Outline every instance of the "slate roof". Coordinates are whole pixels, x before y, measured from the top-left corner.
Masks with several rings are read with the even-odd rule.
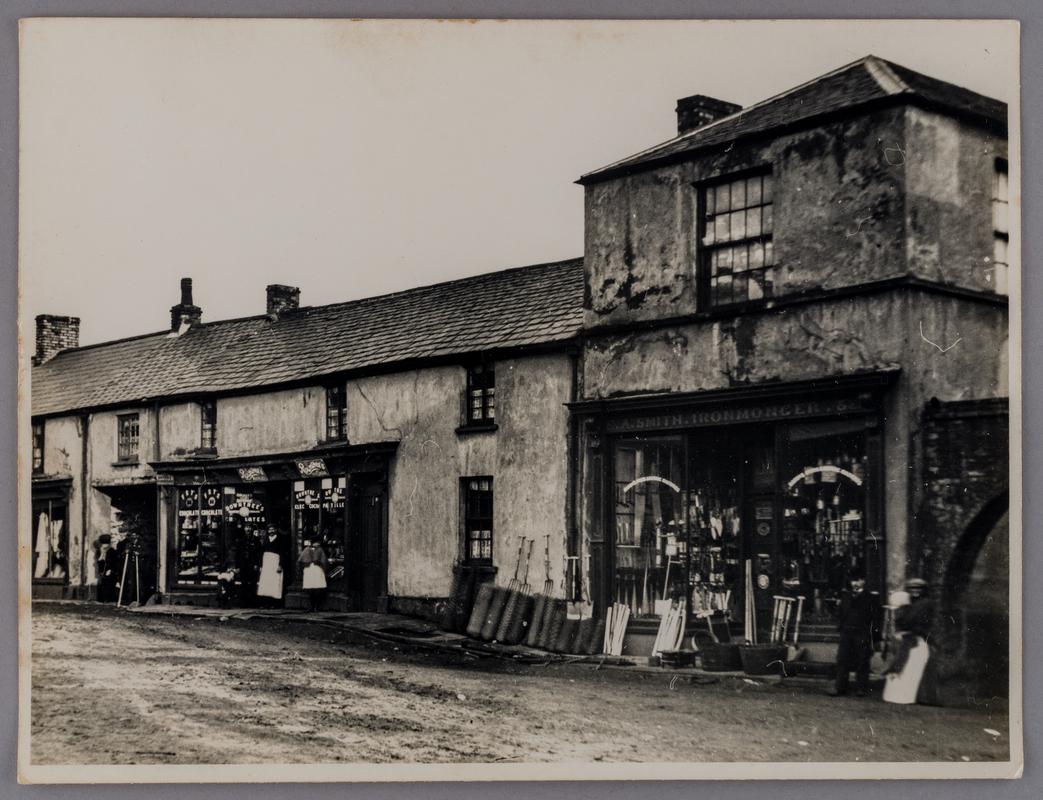
[[[658,163],[681,159],[694,152],[728,145],[737,139],[759,136],[782,127],[808,123],[819,117],[886,101],[907,101],[943,111],[977,119],[995,127],[998,133],[1005,135],[1007,126],[1007,108],[1005,103],[914,71],[900,65],[869,55],[857,61],[675,138],[582,176],[578,183],[591,183]]]
[[[46,415],[94,407],[133,403],[152,398],[227,391],[277,384],[418,359],[563,342],[576,336],[581,326],[584,283],[582,258],[517,268],[361,300],[299,309],[272,321],[267,315],[200,324],[177,337],[166,331],[61,352],[46,363],[32,368],[31,414]]]

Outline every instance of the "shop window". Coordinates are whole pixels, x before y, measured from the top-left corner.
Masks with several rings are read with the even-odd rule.
[[[39,581],[65,582],[68,577],[68,551],[67,547],[68,535],[66,523],[67,504],[61,501],[44,500],[33,503],[33,579]]]
[[[223,493],[220,486],[185,487],[179,490],[177,516],[178,520],[176,580],[179,584],[216,584],[224,565],[225,547],[223,532]]]
[[[1005,295],[1008,293],[1009,249],[1009,198],[1008,163],[1006,159],[996,159],[992,192],[993,246],[993,257],[985,276],[996,293]]]
[[[868,564],[865,540],[865,509],[867,473],[863,427],[860,421],[841,421],[789,425],[784,432],[784,445],[780,454],[783,501],[780,547],[780,566],[783,589],[806,596],[809,604],[806,610],[811,621],[830,619],[851,574],[876,574],[883,565]]]
[[[201,418],[201,440],[200,447],[205,450],[216,450],[217,420],[217,412],[216,401],[211,399],[204,401],[200,404]]]
[[[117,415],[117,456],[119,462],[137,462],[139,452],[139,414],[132,414]]]
[[[32,474],[42,474],[44,471],[44,423],[41,421],[32,423]]]
[[[472,477],[463,479],[464,533],[464,546],[465,560],[470,563],[479,564],[491,564],[493,559],[493,479],[489,477]]]
[[[326,388],[326,441],[345,441],[347,437],[347,410],[346,385],[334,385]]]
[[[713,307],[758,300],[773,297],[775,284],[775,261],[773,245],[773,177],[770,172],[708,184],[701,189],[698,231],[700,246],[700,281],[704,306]]]
[[[684,596],[687,550],[683,502],[683,469],[684,445],[681,437],[643,437],[617,441],[614,446],[615,499],[614,516],[614,571],[611,601],[628,605],[635,616],[653,616],[656,612],[656,601]]]
[[[293,499],[294,523],[298,538],[298,548],[302,550],[306,541],[317,542],[323,549],[328,559],[327,584],[329,591],[341,592],[347,590],[346,561],[346,537],[347,533],[345,507],[347,481],[345,477],[328,477],[295,481]]]
[[[467,394],[466,399],[467,415],[466,424],[474,426],[489,425],[495,423],[496,409],[495,368],[491,365],[475,365],[468,368],[467,373]]]

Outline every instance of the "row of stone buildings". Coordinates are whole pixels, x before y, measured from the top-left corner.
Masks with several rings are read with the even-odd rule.
[[[585,252],[582,259],[525,267],[349,303],[300,308],[296,287],[268,286],[265,314],[205,323],[185,280],[167,330],[119,341],[77,348],[76,318],[40,316],[32,379],[32,563],[35,596],[88,596],[96,581],[94,544],[102,533],[133,534],[146,569],[140,586],[165,602],[200,602],[212,593],[217,574],[243,555],[255,531],[271,523],[287,533],[291,560],[307,537],[320,539],[331,558],[330,606],[434,614],[449,592],[455,565],[474,566],[505,584],[514,573],[519,547],[535,540],[529,583],[551,582],[568,597],[630,604],[633,648],[655,630],[654,600],[669,597],[741,610],[749,561],[756,604],[764,615],[778,592],[801,594],[808,600],[807,637],[828,639],[829,614],[847,575],[861,571],[882,594],[915,573],[934,578],[948,607],[974,612],[952,638],[964,651],[980,648],[974,627],[1005,620],[1006,563],[1008,263],[1006,105],[871,56],[744,109],[699,94],[678,101],[675,138],[585,176]],[[290,579],[287,603],[300,602],[299,584]]]

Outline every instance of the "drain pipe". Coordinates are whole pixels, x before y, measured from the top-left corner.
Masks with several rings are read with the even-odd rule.
[[[89,517],[88,509],[89,499],[89,466],[88,462],[90,450],[89,446],[90,412],[84,412],[80,417],[81,440],[81,478],[80,482],[81,506],[81,536],[79,582],[82,589],[83,599],[87,599],[90,591],[86,583],[86,557],[89,535],[88,529]]]

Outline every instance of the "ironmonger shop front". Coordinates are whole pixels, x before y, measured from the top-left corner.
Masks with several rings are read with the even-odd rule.
[[[775,595],[803,596],[808,631],[829,624],[848,576],[864,573],[871,591],[884,587],[882,398],[895,373],[883,372],[831,380],[714,391],[578,402],[571,406],[585,432],[580,551],[587,559],[590,593],[600,611],[615,602],[628,605],[637,628],[643,620],[656,624],[656,600],[685,599],[689,613],[701,610],[728,611],[732,622],[743,620],[747,560],[750,564],[759,627],[768,628]]]
[[[264,549],[273,546],[266,540],[266,530],[273,525],[278,533],[276,545],[284,568],[284,604],[293,608],[307,604],[297,559],[306,541],[318,541],[328,557],[326,607],[339,610],[383,610],[387,603],[387,469],[395,444],[366,446],[341,445],[296,453],[231,459],[215,459],[154,463],[161,492],[161,576],[165,583],[165,602],[199,604],[214,602],[221,577],[232,589],[232,602],[246,607],[258,603],[257,582]]]

